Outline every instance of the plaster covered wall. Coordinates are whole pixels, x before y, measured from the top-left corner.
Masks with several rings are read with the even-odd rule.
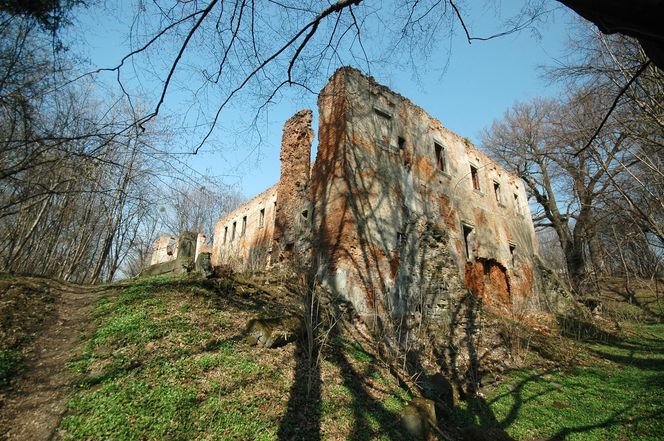
[[[196,246],[194,254],[196,258],[203,253],[210,253],[212,248],[211,244],[207,242],[206,235],[202,234],[203,233],[198,233],[196,241]]]
[[[155,242],[149,266],[143,270],[142,275],[154,275],[170,273],[185,273],[193,270],[197,261],[200,256],[206,255],[206,251],[205,236],[188,231],[182,231],[179,236],[161,235]]]
[[[212,265],[229,265],[238,270],[261,269],[276,263],[304,263],[316,270],[318,279],[330,292],[350,301],[361,316],[400,317],[416,314],[444,318],[471,291],[473,297],[497,308],[541,309],[543,287],[536,240],[523,183],[464,139],[449,130],[416,105],[353,68],[338,69],[318,97],[319,121],[317,158],[310,170],[309,157],[313,135],[310,110],[300,111],[285,123],[282,145],[280,182],[221,219],[215,228]]]
[[[315,205],[315,249],[322,258],[319,273],[330,289],[349,299],[361,314],[401,314],[414,311],[443,314],[456,295],[466,293],[466,287],[487,303],[508,306],[527,303],[534,287],[532,258],[537,252],[534,230],[526,204],[526,195],[521,181],[500,167],[468,142],[447,129],[416,105],[353,69],[338,70],[319,96],[319,136],[318,155],[312,171],[312,195]]]
[[[153,265],[170,261],[175,260],[177,256],[177,237],[169,235],[161,235],[154,242],[150,261],[150,265]]]
[[[150,265],[154,265],[167,262],[173,261],[177,259],[179,255],[179,250],[181,246],[181,236],[161,235],[154,242],[150,261]],[[211,252],[211,244],[207,243],[205,234],[199,233],[196,236],[193,254],[186,256],[196,258],[201,254]],[[188,232],[184,232],[187,240],[191,240],[194,233]]]

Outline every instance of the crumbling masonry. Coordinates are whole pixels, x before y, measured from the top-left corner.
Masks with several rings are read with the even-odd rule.
[[[344,67],[336,72],[319,95],[318,151],[314,164],[309,164],[313,137],[311,110],[300,111],[284,124],[280,182],[222,218],[215,227],[211,259],[213,267],[227,265],[239,271],[293,263],[314,267],[324,288],[350,302],[361,316],[419,314],[434,317],[446,316],[455,303],[470,290],[483,303],[499,307],[552,310],[552,296],[546,296],[533,224],[530,217],[523,183],[464,139],[450,131],[416,105],[354,69]]]

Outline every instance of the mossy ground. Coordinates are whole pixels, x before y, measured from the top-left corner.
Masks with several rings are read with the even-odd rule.
[[[0,349],[0,387],[6,386],[9,382],[12,375],[20,358],[20,354],[16,351],[7,349]]]

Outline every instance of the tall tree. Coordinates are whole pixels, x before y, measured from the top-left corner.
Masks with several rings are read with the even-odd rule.
[[[577,38],[571,42],[571,56],[565,65],[550,70],[550,76],[569,82],[575,87],[584,87],[596,95],[615,96],[622,92],[624,96],[616,105],[610,119],[611,127],[604,131],[619,130],[627,140],[628,149],[620,159],[623,172],[614,182],[615,198],[608,202],[618,209],[629,211],[632,219],[639,224],[641,229],[654,236],[664,247],[664,127],[664,72],[652,66],[645,66],[648,60],[638,43],[633,39],[619,35],[607,36],[580,25]],[[638,78],[628,87],[629,82],[639,69],[643,69]]]
[[[538,211],[533,218],[537,226],[551,227],[555,230],[566,261],[567,270],[573,285],[577,290],[583,290],[591,263],[596,270],[602,268],[601,253],[593,252],[597,245],[596,224],[601,221],[601,214],[598,208],[600,197],[608,191],[611,181],[620,171],[617,159],[626,147],[625,137],[616,132],[606,133],[595,141],[592,149],[580,151],[602,116],[603,105],[600,97],[584,90],[577,90],[564,100],[550,100],[536,99],[529,103],[518,103],[506,112],[502,120],[494,122],[491,128],[482,134],[482,146],[504,166],[523,179],[530,194],[537,203]]]

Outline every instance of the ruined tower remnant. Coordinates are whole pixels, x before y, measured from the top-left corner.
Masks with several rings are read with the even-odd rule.
[[[144,269],[142,275],[153,275],[169,273],[179,274],[188,272],[194,269],[196,260],[204,254],[209,254],[208,246],[206,244],[204,235],[186,231],[182,231],[179,236],[161,235],[155,242],[150,260],[150,266]]]
[[[277,184],[250,200],[222,218],[217,224],[215,228],[212,252],[212,264],[216,266],[228,265],[238,270],[259,269],[282,262],[289,262],[294,256],[300,256],[307,250],[310,238],[311,203],[309,186],[311,145],[313,141],[312,114],[311,110],[302,110],[289,119],[284,126],[281,150],[281,177]]]
[[[313,137],[311,110],[300,111],[286,122],[282,141],[280,182],[219,220],[215,229],[212,253],[212,265],[229,265],[240,271],[293,263],[314,265],[323,287],[349,301],[360,315],[395,316],[416,313],[433,317],[445,317],[460,298],[469,292],[484,303],[498,307],[549,308],[551,300],[544,293],[534,229],[523,183],[466,140],[449,130],[416,105],[352,68],[338,69],[318,98],[319,124],[317,157],[311,169],[309,156]]]
[[[278,262],[293,258],[295,252],[303,252],[309,237],[309,229],[311,210],[309,192],[310,164],[311,146],[313,141],[314,133],[311,127],[313,113],[309,110],[302,110],[289,119],[285,124],[282,138],[281,153],[281,178],[277,186],[277,202],[275,214],[272,254]]]
[[[150,265],[153,265],[173,260],[177,257],[177,242],[176,237],[168,235],[161,235],[156,240],[153,246],[150,262]]]

